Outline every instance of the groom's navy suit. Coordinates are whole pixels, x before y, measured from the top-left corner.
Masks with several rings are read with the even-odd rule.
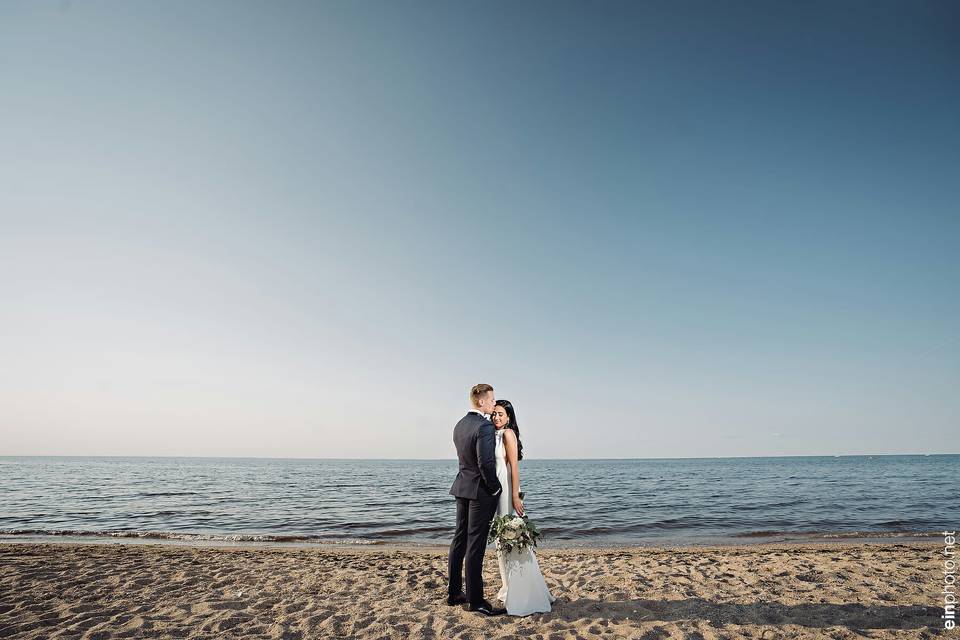
[[[450,547],[448,563],[449,577],[449,595],[460,594],[463,581],[461,573],[466,559],[466,584],[465,595],[469,604],[483,603],[482,563],[491,521],[495,513],[502,488],[496,474],[495,445],[495,428],[489,420],[478,412],[470,412],[458,422],[453,431],[453,439],[459,457],[459,471],[449,493],[457,498],[457,520],[455,534]]]

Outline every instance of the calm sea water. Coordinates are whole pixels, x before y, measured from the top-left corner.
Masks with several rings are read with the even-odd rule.
[[[57,457],[0,457],[0,540],[18,536],[100,536],[189,540],[324,543],[449,543],[454,519],[454,500],[447,492],[456,473],[456,461]],[[544,546],[682,544],[849,537],[913,537],[957,526],[955,504],[960,476],[960,455],[913,456],[785,457],[765,458],[590,460],[523,460],[522,475],[528,514],[545,532]]]

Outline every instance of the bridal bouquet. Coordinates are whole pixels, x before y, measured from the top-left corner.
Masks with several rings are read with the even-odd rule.
[[[529,546],[536,546],[538,540],[542,535],[536,525],[525,516],[504,515],[494,518],[491,524],[488,540],[495,542],[497,548],[508,553],[514,549],[521,550]]]

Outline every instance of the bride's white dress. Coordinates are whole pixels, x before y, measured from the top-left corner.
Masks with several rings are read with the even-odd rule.
[[[503,601],[509,615],[523,616],[538,612],[549,612],[555,599],[547,588],[533,549],[528,547],[522,550],[514,550],[508,553],[497,550],[498,562],[503,584],[496,598]],[[500,495],[496,516],[515,515],[512,503],[512,494],[502,429],[496,432],[496,472],[503,489]]]

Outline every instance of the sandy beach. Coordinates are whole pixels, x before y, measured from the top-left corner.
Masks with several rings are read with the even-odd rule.
[[[298,548],[268,547],[208,547],[153,544],[0,544],[0,638],[49,638],[381,638],[541,638],[545,640],[584,638],[697,639],[864,638],[914,639],[944,636],[938,599],[942,584],[937,543],[845,544],[774,544],[739,546],[607,549],[543,549],[538,553],[547,584],[559,598],[550,614],[489,619],[445,604],[446,549],[441,547]],[[500,583],[492,550],[488,548],[484,575],[489,598]]]

